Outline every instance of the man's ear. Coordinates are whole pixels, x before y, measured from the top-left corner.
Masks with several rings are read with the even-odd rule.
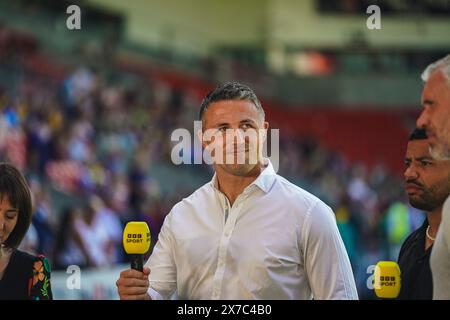
[[[267,138],[267,131],[269,127],[269,124],[266,120],[263,125],[264,130],[262,139],[262,143],[263,141],[264,143]]]

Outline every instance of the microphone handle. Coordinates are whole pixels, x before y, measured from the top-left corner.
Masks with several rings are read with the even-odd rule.
[[[138,254],[134,254],[130,256],[131,260],[131,269],[137,270],[138,271],[143,272],[143,259],[142,255]]]

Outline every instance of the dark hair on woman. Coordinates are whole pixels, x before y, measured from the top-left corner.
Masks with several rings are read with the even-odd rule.
[[[29,187],[24,177],[20,172],[20,171],[10,164],[4,163],[0,163],[0,201],[3,201],[7,197],[12,207],[18,210],[18,216],[16,225],[7,239],[4,244],[6,247],[17,248],[23,239],[31,223],[32,211],[32,201]]]

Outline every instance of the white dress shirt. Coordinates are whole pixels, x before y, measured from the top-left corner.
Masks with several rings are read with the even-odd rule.
[[[267,166],[253,183],[247,187],[231,207],[226,196],[217,189],[216,177],[174,206],[166,218],[160,232],[158,241],[151,256],[146,264],[151,270],[149,295],[154,299],[169,299],[175,291],[180,299],[358,299],[357,292],[349,259],[337,227],[333,211],[319,199],[275,173],[269,161]]]

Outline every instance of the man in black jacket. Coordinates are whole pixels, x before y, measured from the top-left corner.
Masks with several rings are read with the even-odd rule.
[[[404,173],[407,193],[412,206],[426,212],[426,218],[422,226],[411,234],[405,241],[400,251],[398,261],[402,275],[402,287],[400,292],[399,299],[432,299],[433,293],[432,277],[430,267],[430,256],[434,240],[440,223],[443,204],[450,193],[450,161],[434,161],[429,152],[429,143],[425,130],[417,128],[412,134],[408,143],[405,161],[406,169]]]

